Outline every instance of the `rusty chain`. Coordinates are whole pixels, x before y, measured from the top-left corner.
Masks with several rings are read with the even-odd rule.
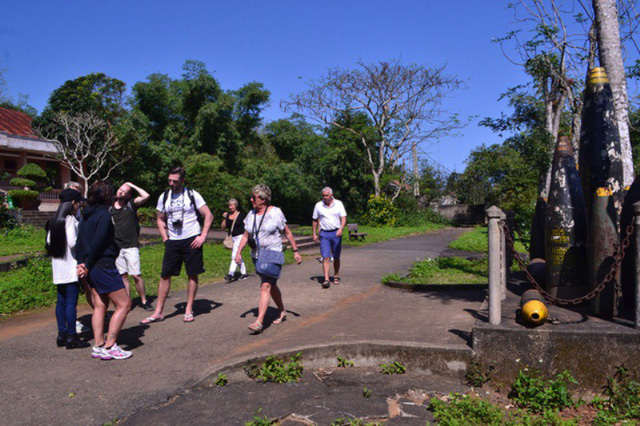
[[[534,288],[538,291],[549,301],[554,304],[561,305],[578,305],[594,298],[603,291],[608,283],[614,280],[616,274],[626,253],[625,253],[630,243],[631,237],[634,231],[634,226],[632,222],[626,229],[626,234],[621,244],[615,244],[613,255],[614,261],[609,272],[597,286],[586,295],[572,299],[560,299],[550,295],[537,283],[527,269],[525,264],[520,255],[515,249],[514,242],[507,224],[503,221],[498,221],[501,227],[508,245],[519,265],[521,269],[525,272],[527,279]]]

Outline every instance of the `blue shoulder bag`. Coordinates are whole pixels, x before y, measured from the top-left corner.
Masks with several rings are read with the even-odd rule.
[[[268,211],[265,211],[264,215],[259,225],[257,233],[255,231],[255,223],[257,219],[254,211],[254,236],[257,243],[258,253],[258,257],[255,261],[256,272],[259,274],[271,277],[276,279],[280,277],[282,265],[284,264],[284,253],[280,251],[272,250],[260,247],[258,235],[263,221]]]

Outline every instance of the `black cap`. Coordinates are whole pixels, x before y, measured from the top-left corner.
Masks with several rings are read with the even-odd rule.
[[[79,191],[70,188],[66,188],[68,189],[64,189],[59,195],[59,198],[61,202],[68,202],[75,201],[79,202],[86,201],[86,200],[81,194]]]

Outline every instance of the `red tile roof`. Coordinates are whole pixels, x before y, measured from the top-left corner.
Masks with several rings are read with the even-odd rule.
[[[31,122],[32,118],[28,115],[24,113],[10,109],[0,107],[0,131],[6,132],[13,135],[22,136],[34,136],[31,126]]]

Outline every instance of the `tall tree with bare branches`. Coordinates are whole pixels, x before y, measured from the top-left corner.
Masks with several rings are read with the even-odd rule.
[[[282,104],[286,111],[297,111],[324,125],[340,128],[357,136],[365,151],[367,163],[373,178],[375,196],[381,196],[381,178],[388,167],[394,168],[402,163],[403,158],[410,153],[414,144],[419,144],[429,138],[436,138],[463,125],[444,109],[443,103],[450,94],[463,87],[463,82],[456,77],[445,73],[445,67],[429,67],[415,64],[403,65],[397,60],[367,64],[360,61],[354,69],[332,69],[323,77],[316,81],[309,81],[307,91],[293,96]],[[345,109],[366,114],[372,120],[375,131],[374,137],[361,130],[342,124],[339,118]]]
[[[62,112],[52,116],[50,126],[41,128],[39,132],[43,138],[51,137],[50,141],[54,143],[62,160],[83,182],[86,196],[88,191],[90,181],[95,178],[107,179],[112,171],[130,157],[121,152],[122,147],[108,123],[94,112],[80,113],[74,115]]]

